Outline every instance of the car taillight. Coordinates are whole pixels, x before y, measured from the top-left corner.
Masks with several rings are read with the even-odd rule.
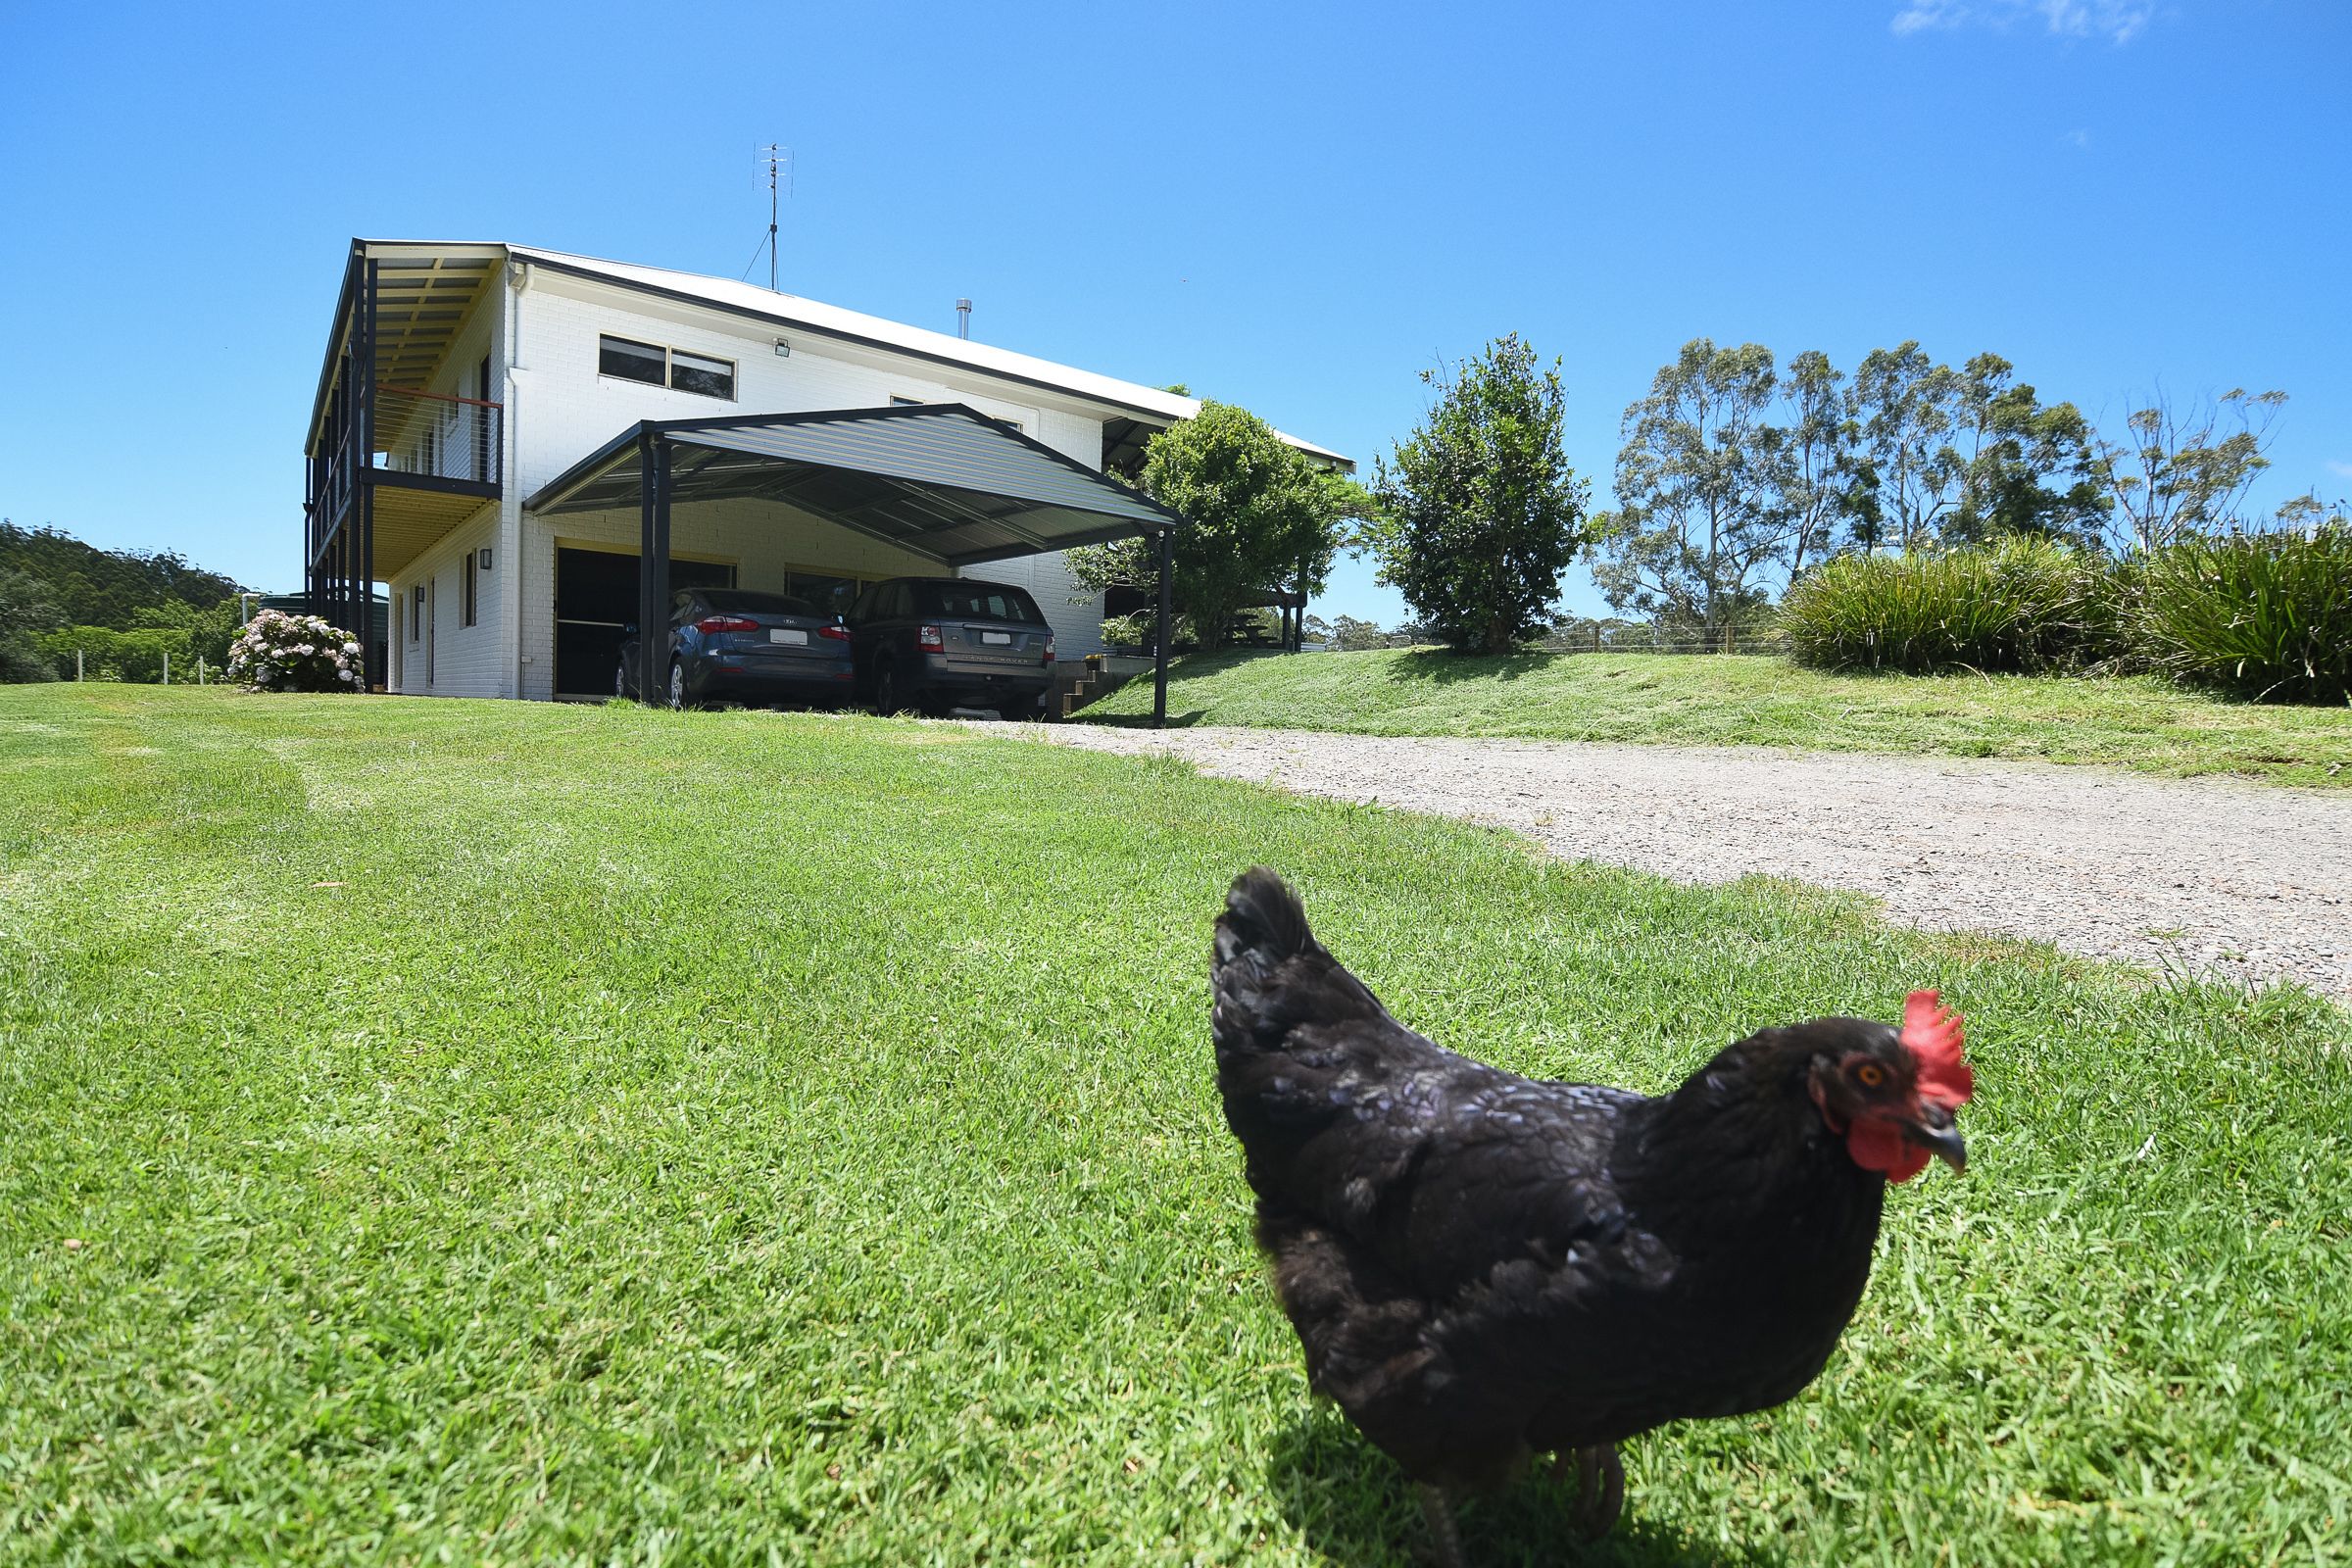
[[[1045,641],[1042,661],[1042,664],[1051,665],[1055,662],[1055,649],[1053,635],[1049,634]]]
[[[760,623],[747,617],[726,615],[712,615],[698,620],[695,625],[700,632],[710,634],[757,631]]]
[[[945,648],[942,628],[935,624],[926,624],[918,626],[917,639],[918,649],[929,652],[944,652]]]
[[[817,635],[821,637],[846,642],[852,641],[852,634],[846,626],[838,625],[829,625],[819,628]]]

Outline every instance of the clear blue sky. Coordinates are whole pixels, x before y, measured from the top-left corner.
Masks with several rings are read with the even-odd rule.
[[[0,513],[117,547],[168,550],[271,589],[299,583],[300,435],[351,235],[508,239],[729,276],[743,271],[766,220],[753,147],[779,139],[797,155],[782,250],[787,290],[944,330],[968,294],[976,338],[1151,383],[1182,380],[1364,462],[1408,431],[1424,405],[1417,369],[1514,329],[1565,362],[1572,459],[1605,496],[1622,409],[1689,336],[1826,350],[1840,367],[1910,336],[1952,363],[1990,348],[2044,393],[2112,416],[2135,389],[2282,388],[2291,394],[2261,499],[2352,492],[2352,9],[2336,0],[1839,0],[1816,5],[979,6],[877,5],[216,8],[11,5],[0,11]],[[1357,565],[1318,608],[1395,620],[1402,607]],[[1578,572],[1569,603],[1596,603]]]

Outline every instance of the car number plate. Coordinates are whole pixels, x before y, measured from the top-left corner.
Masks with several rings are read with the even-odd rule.
[[[1011,641],[1011,634],[1003,632],[983,631],[981,635],[983,644],[994,645],[1009,645]]]
[[[770,643],[795,646],[807,646],[808,642],[808,634],[805,629],[771,628],[769,634]]]

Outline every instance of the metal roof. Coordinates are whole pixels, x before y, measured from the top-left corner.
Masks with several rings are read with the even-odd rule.
[[[924,405],[703,420],[645,421],[626,430],[524,501],[539,515],[636,508],[642,494],[642,441],[653,436],[671,444],[671,503],[753,498],[783,503],[915,553],[958,566],[1159,531],[1184,520],[1152,500],[963,405]]]
[[[509,244],[511,256],[565,271],[600,277],[641,290],[701,303],[821,335],[904,353],[1153,416],[1168,423],[1197,416],[1202,401],[1140,384],[740,281]],[[1278,430],[1284,442],[1352,472],[1352,459]]]
[[[418,272],[481,270],[483,257],[503,253],[513,260],[765,322],[773,326],[906,356],[1041,389],[1142,419],[1153,430],[1198,416],[1202,403],[1196,399],[744,282],[502,242],[354,239],[353,255],[386,262],[385,279],[399,279],[401,290],[386,288],[385,309],[396,310]],[[339,303],[313,413],[314,432],[323,409],[352,302],[348,291]],[[1278,430],[1279,439],[1307,455],[1352,473],[1355,462],[1342,454]],[[455,285],[434,275],[425,283],[432,307],[445,304],[438,291]],[[440,322],[437,318],[384,322],[387,327],[429,327]]]

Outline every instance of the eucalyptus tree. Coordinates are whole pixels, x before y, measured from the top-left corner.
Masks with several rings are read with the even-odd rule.
[[[1867,478],[1873,502],[1873,544],[1884,542],[1903,548],[1938,538],[1947,515],[1960,504],[1966,460],[1955,445],[1964,413],[1962,376],[1947,366],[1933,363],[1913,339],[1892,350],[1875,349],[1858,365],[1847,398],[1848,413],[1856,427],[1856,472]]]
[[[1788,520],[1790,576],[1801,573],[1809,561],[1828,557],[1838,520],[1847,514],[1845,497],[1854,480],[1852,451],[1858,432],[1847,416],[1842,386],[1844,378],[1822,351],[1802,351],[1788,362],[1779,392],[1791,421],[1772,441],[1782,512]]]
[[[1966,452],[1959,502],[1943,529],[1947,539],[1976,543],[2001,534],[2029,534],[2098,546],[2112,507],[2106,466],[2089,422],[2071,402],[2042,406],[2033,385],[2013,382],[2014,367],[2001,356],[1984,352],[1970,360],[1961,372],[1959,402]]]
[[[1592,570],[1602,595],[1616,611],[1698,626],[1712,636],[1764,599],[1769,573],[1784,560],[1792,525],[1782,431],[1767,421],[1781,385],[1771,352],[1757,343],[1722,348],[1700,337],[1685,344],[1675,362],[1660,368],[1646,397],[1626,409],[1615,471],[1616,511],[1596,516]]]
[[[2269,465],[2270,428],[2287,398],[2281,390],[2251,394],[2239,387],[2215,398],[2179,406],[2159,388],[2143,405],[2127,411],[2125,439],[2094,438],[2116,505],[2111,531],[2118,548],[2152,551],[2189,534],[2235,523],[2247,489]]]

